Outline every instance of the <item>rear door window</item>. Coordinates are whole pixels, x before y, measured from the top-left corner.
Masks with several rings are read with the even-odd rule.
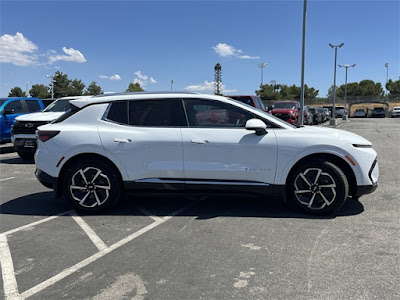
[[[27,105],[29,113],[30,112],[36,112],[41,111],[41,107],[38,102],[37,100],[25,100],[26,105]]]

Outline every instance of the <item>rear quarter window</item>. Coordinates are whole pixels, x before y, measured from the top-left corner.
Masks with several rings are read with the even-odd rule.
[[[128,102],[126,101],[122,101],[118,102],[113,102],[110,107],[106,118],[107,120],[115,122],[121,124],[128,124]]]
[[[29,113],[30,112],[36,112],[41,111],[41,107],[37,100],[25,100],[26,105],[27,105]]]

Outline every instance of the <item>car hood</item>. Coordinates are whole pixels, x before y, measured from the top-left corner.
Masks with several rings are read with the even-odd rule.
[[[66,112],[39,112],[35,113],[25,114],[17,117],[16,120],[19,121],[52,121],[56,119]]]
[[[372,143],[366,139],[358,135],[348,131],[338,129],[309,126],[305,126],[294,130],[304,133],[304,135],[311,136],[315,139],[319,139],[319,140],[328,142],[330,140],[335,140],[336,142],[340,142],[344,144],[350,143],[351,144],[372,145]]]
[[[294,113],[294,110],[290,109],[273,109],[271,112],[272,114],[277,113]]]

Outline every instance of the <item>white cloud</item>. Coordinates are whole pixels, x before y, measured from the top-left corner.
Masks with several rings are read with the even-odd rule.
[[[139,83],[141,87],[143,87],[149,84],[155,84],[157,82],[154,78],[150,77],[150,78],[146,75],[141,74],[141,73],[140,69],[139,71],[135,72],[134,73],[137,78],[136,77],[133,81],[133,83]]]
[[[216,44],[218,45],[212,47],[217,54],[222,57],[226,57],[233,56],[242,59],[257,59],[261,58],[259,56],[255,56],[243,55],[243,51],[238,49],[235,49],[233,46],[223,43]]]
[[[210,92],[214,93],[215,83],[216,82],[208,82],[207,80],[202,84],[198,85],[194,85],[188,86],[184,89],[187,91],[198,92],[206,92],[204,93]],[[230,93],[230,92],[234,92],[238,91],[236,89],[228,90],[225,89],[225,85],[222,84],[221,87],[221,92]]]
[[[113,80],[121,80],[121,79],[120,75],[116,74],[112,76],[100,75],[99,78]]]
[[[34,53],[39,49],[35,44],[24,37],[22,33],[18,32],[13,36],[6,34],[0,36],[0,63],[11,63],[18,66],[22,66],[37,65],[37,55]]]
[[[74,48],[68,48],[64,47],[62,48],[63,52],[67,55],[51,55],[49,58],[49,63],[51,64],[57,61],[67,61],[72,62],[83,63],[87,61],[82,53],[78,50],[72,49]]]

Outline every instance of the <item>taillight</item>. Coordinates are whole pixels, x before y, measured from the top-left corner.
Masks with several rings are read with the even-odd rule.
[[[36,133],[36,137],[43,142],[45,142],[50,139],[54,137],[61,132],[59,131],[45,131],[37,130]]]

